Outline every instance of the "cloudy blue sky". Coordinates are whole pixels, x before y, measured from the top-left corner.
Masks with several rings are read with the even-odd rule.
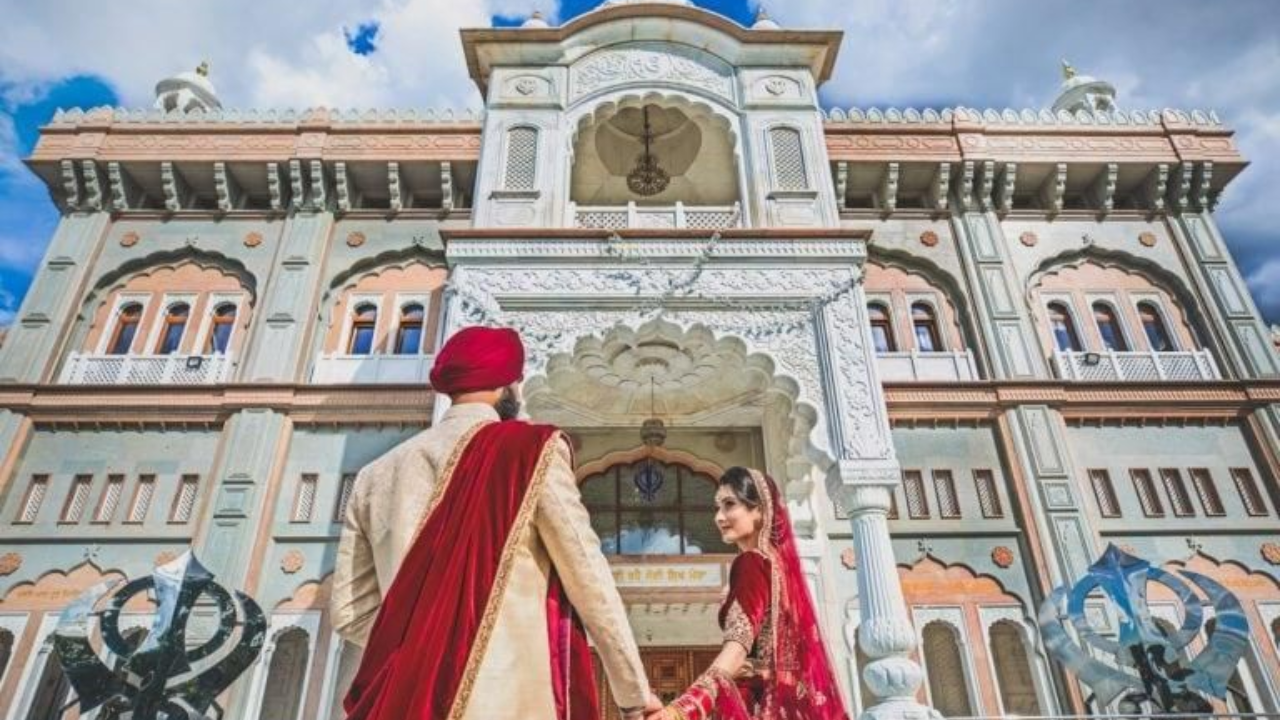
[[[224,105],[239,107],[478,107],[481,101],[467,78],[457,36],[459,27],[516,24],[536,8],[558,23],[594,8],[601,0],[310,0],[117,0],[94,3],[81,0],[0,0],[0,167],[0,324],[11,320],[58,219],[45,190],[19,161],[34,145],[38,127],[59,107],[104,105],[149,106],[155,81],[209,59]],[[1271,322],[1280,324],[1280,29],[1280,1],[1125,0],[762,0],[765,7],[784,27],[838,27],[846,32],[839,68],[821,96],[826,106],[1043,107],[1054,98],[1060,58],[1070,58],[1082,71],[1114,82],[1125,108],[1213,108],[1237,131],[1237,140],[1253,165],[1227,189],[1217,218],[1260,305]],[[700,5],[746,24],[753,17],[758,0],[697,0]]]

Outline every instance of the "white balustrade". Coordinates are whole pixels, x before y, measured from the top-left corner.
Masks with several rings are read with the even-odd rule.
[[[70,353],[59,380],[62,384],[95,385],[203,385],[227,382],[231,376],[234,365],[234,357],[223,354],[201,355],[105,355]]]
[[[318,384],[426,384],[435,356],[418,354],[392,355],[349,355],[325,354],[317,360],[311,382]]]
[[[741,226],[741,209],[738,203],[728,206],[686,206],[683,202],[662,206],[643,206],[630,201],[627,205],[605,206],[580,206],[570,203],[570,212],[575,228],[619,230],[624,229],[695,229],[716,230]]]
[[[1219,380],[1221,376],[1211,353],[1206,350],[1158,352],[1152,351],[1127,351],[1081,352],[1054,350],[1054,360],[1058,375],[1063,379],[1075,381],[1194,381]]]
[[[879,378],[883,382],[909,382],[913,381],[926,382],[932,381],[943,382],[968,381],[978,380],[978,376],[972,353],[967,351],[922,352],[914,350],[907,352],[885,352],[876,354]]]

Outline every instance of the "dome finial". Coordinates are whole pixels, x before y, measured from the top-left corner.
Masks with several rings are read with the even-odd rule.
[[[1061,60],[1063,80],[1070,80],[1076,76],[1077,72],[1073,65],[1065,58]]]
[[[550,27],[541,9],[536,9],[522,25],[523,28],[530,29],[544,29]]]
[[[755,19],[751,29],[758,30],[772,30],[781,29],[777,22],[772,19],[762,4],[757,7]]]

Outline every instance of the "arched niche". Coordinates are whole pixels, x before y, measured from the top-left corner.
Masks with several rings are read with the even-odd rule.
[[[733,114],[701,98],[673,91],[640,93],[624,92],[601,98],[571,117],[569,199],[580,207],[625,207],[630,201],[640,205],[666,206],[681,202],[688,206],[731,207],[743,199],[740,143]],[[671,179],[665,190],[653,195],[639,195],[628,186],[627,177],[644,151],[644,120],[648,114],[651,153]]]

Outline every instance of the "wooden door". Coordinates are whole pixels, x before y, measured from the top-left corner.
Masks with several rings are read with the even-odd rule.
[[[719,652],[719,648],[672,648],[648,647],[641,649],[641,657],[650,686],[664,703],[669,703],[677,697],[703,672],[708,668]],[[606,677],[596,656],[595,661],[599,696],[601,700],[601,720],[620,720],[616,704],[609,689]]]

